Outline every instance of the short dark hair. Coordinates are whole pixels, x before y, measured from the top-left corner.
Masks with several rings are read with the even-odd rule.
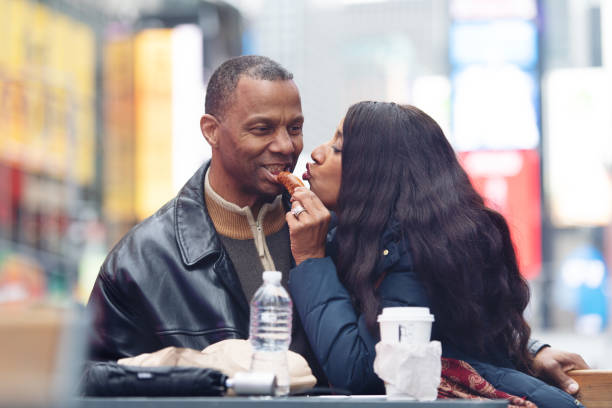
[[[234,91],[241,76],[245,76],[253,79],[274,81],[277,80],[292,80],[294,75],[287,70],[278,63],[267,57],[254,55],[247,55],[229,59],[219,66],[214,72],[208,82],[205,101],[205,109],[206,113],[218,117],[222,117],[233,96]]]

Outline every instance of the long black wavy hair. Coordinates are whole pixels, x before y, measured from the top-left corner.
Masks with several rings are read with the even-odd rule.
[[[427,290],[438,327],[465,351],[481,355],[501,347],[521,370],[530,372],[531,358],[527,348],[531,329],[522,316],[529,299],[529,287],[520,274],[507,223],[499,213],[485,206],[482,198],[475,190],[457,159],[454,151],[435,121],[416,107],[378,102],[360,102],[350,107],[343,123],[342,178],[337,208],[338,275],[352,295],[356,306],[365,316],[370,331],[377,332],[375,319],[381,308],[376,294],[374,268],[382,252],[381,235],[392,219],[400,228],[400,233],[410,245],[415,269]]]

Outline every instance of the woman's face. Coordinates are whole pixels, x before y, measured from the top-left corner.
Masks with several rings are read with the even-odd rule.
[[[311,157],[314,163],[307,163],[307,171],[303,178],[309,182],[310,188],[321,200],[326,207],[331,210],[335,210],[337,205],[341,181],[341,168],[343,137],[342,131],[344,119],[342,119],[334,135],[331,140],[319,146],[313,150]]]

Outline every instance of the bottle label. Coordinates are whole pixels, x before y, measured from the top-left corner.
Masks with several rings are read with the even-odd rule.
[[[263,312],[262,314],[261,312],[260,319],[261,321],[267,323],[274,323],[278,320],[277,319],[276,313],[270,312]]]

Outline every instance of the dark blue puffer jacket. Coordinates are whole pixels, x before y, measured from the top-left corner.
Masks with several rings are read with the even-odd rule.
[[[364,317],[355,311],[349,293],[339,280],[334,263],[335,254],[334,229],[328,236],[327,257],[304,261],[290,272],[289,289],[311,345],[332,386],[347,389],[356,394],[385,394],[384,385],[374,372],[375,345],[379,340],[378,335],[374,336],[367,329]],[[472,358],[454,345],[434,323],[431,337],[442,342],[443,356],[467,361],[488,381],[498,389],[514,395],[525,397],[537,404],[539,408],[582,407],[573,397],[561,390],[515,369],[509,359],[500,352],[478,359]],[[383,255],[375,268],[375,276],[386,274],[378,290],[381,307],[406,306],[431,306],[426,291],[414,270],[411,255],[406,241],[399,238],[394,228],[389,228],[383,235],[381,251]]]

